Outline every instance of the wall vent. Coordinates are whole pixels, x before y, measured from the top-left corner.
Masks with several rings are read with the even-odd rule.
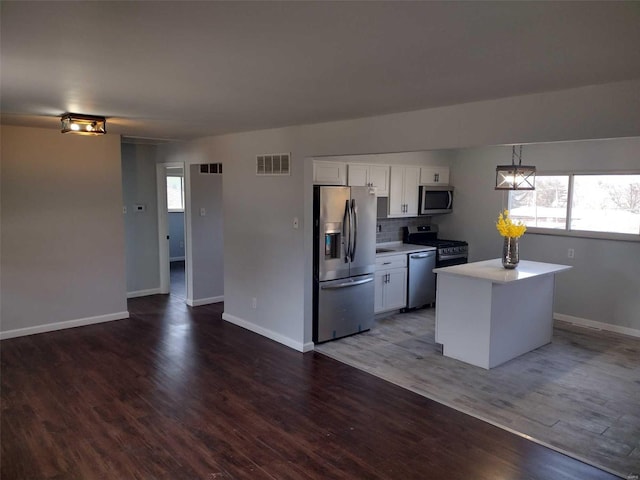
[[[259,155],[256,157],[257,161],[256,166],[256,175],[263,176],[286,175],[290,175],[290,153],[282,153],[280,154],[271,154]]]
[[[222,173],[222,163],[212,163],[208,164],[200,164],[200,173],[203,174],[208,174],[221,175]]]

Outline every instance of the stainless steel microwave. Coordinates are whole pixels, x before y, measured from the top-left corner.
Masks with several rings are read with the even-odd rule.
[[[453,186],[419,186],[419,215],[427,215],[451,213],[452,212],[453,190]]]

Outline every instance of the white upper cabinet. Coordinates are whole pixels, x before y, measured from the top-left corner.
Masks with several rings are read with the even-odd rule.
[[[421,167],[420,172],[420,185],[449,185],[449,167],[443,166],[429,166],[427,167]]]
[[[347,185],[347,164],[342,162],[335,162],[321,161],[313,160],[313,184],[332,185]]]
[[[384,197],[389,195],[389,174],[390,168],[386,165],[376,165],[356,164],[350,163],[348,166],[348,186],[371,186],[376,187],[376,195]]]
[[[420,177],[420,167],[408,166],[391,166],[389,196],[389,217],[412,217],[418,215],[419,183]]]

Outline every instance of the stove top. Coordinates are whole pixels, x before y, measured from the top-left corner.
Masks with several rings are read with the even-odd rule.
[[[468,252],[468,243],[465,241],[442,239],[437,238],[438,229],[436,225],[431,225],[427,226],[414,226],[404,227],[403,241],[406,243],[436,247],[439,262],[447,259],[462,258],[466,259]]]
[[[420,244],[418,245],[432,246],[438,248],[444,248],[464,246],[468,246],[468,243],[464,241],[450,240],[442,239],[428,240],[424,240],[416,239],[406,243]]]
[[[468,254],[468,243],[465,241],[442,239],[437,239],[438,228],[435,224],[426,226],[414,226],[404,227],[403,232],[403,241],[406,243],[436,247],[437,250],[436,267],[448,266],[467,262]]]

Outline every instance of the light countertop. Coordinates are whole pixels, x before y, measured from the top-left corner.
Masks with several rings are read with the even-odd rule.
[[[500,258],[483,261],[433,269],[436,274],[447,274],[470,277],[490,281],[494,283],[507,283],[543,275],[548,275],[557,273],[571,269],[571,266],[522,260],[515,269],[506,269],[503,267]]]
[[[409,244],[401,242],[389,242],[385,243],[376,243],[376,250],[381,248],[389,250],[391,251],[376,253],[376,257],[381,257],[394,255],[401,254],[409,254],[418,252],[431,251],[437,249],[434,247],[421,245]]]

